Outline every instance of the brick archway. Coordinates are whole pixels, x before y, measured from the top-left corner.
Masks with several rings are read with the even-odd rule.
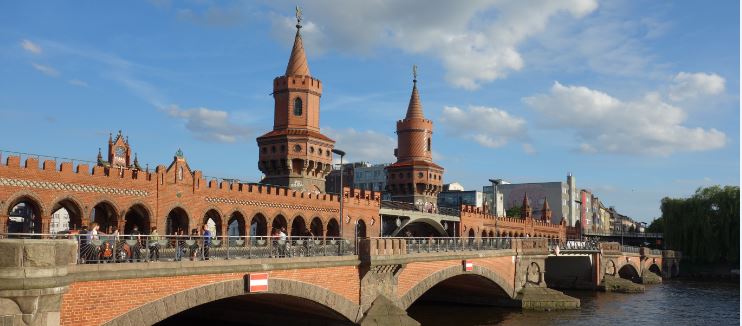
[[[213,283],[179,292],[153,301],[128,311],[105,323],[107,325],[117,325],[154,324],[191,308],[225,298],[253,294],[245,293],[245,283],[242,279]],[[356,322],[359,317],[359,306],[342,296],[324,288],[303,282],[286,279],[272,278],[269,283],[269,289],[265,293],[286,295],[306,299],[326,307],[330,309],[351,322]]]
[[[422,280],[404,294],[400,296],[400,303],[402,308],[406,310],[421,296],[436,285],[450,278],[461,275],[469,275],[482,277],[490,281],[500,288],[505,293],[509,295],[512,300],[513,296],[512,291],[507,290],[511,288],[505,279],[493,271],[484,267],[475,265],[472,271],[468,272],[464,272],[462,266],[453,266],[439,270],[431,275]]]

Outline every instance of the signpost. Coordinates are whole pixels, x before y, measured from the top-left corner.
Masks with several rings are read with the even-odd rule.
[[[264,292],[268,290],[268,273],[252,273],[247,275],[247,292],[252,293],[260,292]]]

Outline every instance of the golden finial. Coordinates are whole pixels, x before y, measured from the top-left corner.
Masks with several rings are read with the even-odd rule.
[[[302,8],[297,5],[295,9],[295,13],[297,21],[297,25],[296,26],[297,28],[301,28],[302,14]]]

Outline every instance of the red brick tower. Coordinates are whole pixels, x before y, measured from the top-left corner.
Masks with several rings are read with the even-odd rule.
[[[547,198],[544,198],[544,203],[542,211],[542,221],[545,222],[550,223],[552,218],[552,212],[548,203],[548,202]]]
[[[262,183],[286,186],[292,189],[325,192],[325,178],[331,169],[334,140],[320,133],[319,120],[322,86],[320,80],[311,77],[300,32],[301,13],[297,10],[297,30],[293,47],[285,75],[275,78],[273,82],[274,110],[274,125],[273,130],[257,138],[259,150],[259,168],[264,175]]]
[[[413,69],[414,76],[412,92],[405,119],[397,121],[396,132],[398,136],[398,144],[395,154],[397,161],[387,167],[387,189],[391,194],[392,200],[408,202],[418,205],[432,207],[437,201],[437,195],[441,191],[442,179],[444,169],[432,161],[432,135],[433,125],[431,120],[425,119],[416,84],[416,65]]]
[[[527,193],[524,193],[524,196],[521,209],[521,218],[524,219],[528,219],[532,218],[532,210],[530,206],[529,200],[527,196]]]

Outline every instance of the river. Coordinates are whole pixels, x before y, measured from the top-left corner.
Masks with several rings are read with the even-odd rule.
[[[431,303],[417,303],[408,309],[408,314],[423,325],[563,325],[701,325],[740,325],[740,284],[667,280],[661,285],[646,285],[646,292],[641,294],[628,294],[582,291],[565,291],[565,293],[581,300],[581,310],[540,312],[490,307],[481,307]]]

